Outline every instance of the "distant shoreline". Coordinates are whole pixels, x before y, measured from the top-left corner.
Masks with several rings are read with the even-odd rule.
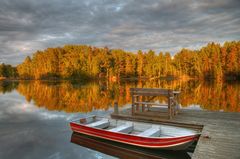
[[[213,81],[217,81],[213,78],[206,78],[190,77],[186,76],[176,77],[169,76],[165,77],[144,77],[140,78],[136,77],[123,77],[119,79],[113,80],[105,78],[92,78],[88,79],[74,78],[66,78],[68,79],[60,78],[54,78],[36,79],[30,79],[12,78],[0,77],[0,81],[7,81],[5,82],[12,81],[77,81],[82,82],[97,81],[102,80],[100,81],[105,81],[107,80],[112,82],[121,81],[142,81],[151,80],[149,81],[156,80],[164,80],[168,81],[179,80],[184,81],[195,80],[208,81],[212,82]],[[230,78],[225,78],[219,81],[224,82],[233,82],[233,81],[237,82],[239,81],[240,83],[240,79],[238,79],[234,77],[233,78],[229,77]]]

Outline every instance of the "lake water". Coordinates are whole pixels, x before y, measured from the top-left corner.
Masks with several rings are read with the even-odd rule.
[[[71,119],[87,116],[91,114],[103,116],[108,115],[113,111],[112,106],[114,101],[118,101],[120,108],[129,104],[131,100],[129,89],[132,87],[169,88],[181,91],[180,102],[182,109],[193,109],[217,111],[240,112],[240,84],[236,83],[209,83],[198,81],[140,81],[118,82],[111,82],[101,81],[82,84],[75,82],[64,81],[60,82],[34,81],[21,81],[19,82],[0,82],[0,158],[3,159],[25,158],[23,159],[62,158],[81,158],[86,159],[115,158],[102,152],[97,151],[70,142],[72,133],[68,124]],[[165,100],[159,97],[154,100],[160,101]]]

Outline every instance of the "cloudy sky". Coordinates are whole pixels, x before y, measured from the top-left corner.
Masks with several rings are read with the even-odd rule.
[[[50,47],[62,46],[65,44],[84,44],[98,46],[107,46],[110,48],[121,48],[125,50],[132,51],[153,49],[157,52],[162,51],[169,51],[173,54],[178,51],[183,47],[187,48],[196,49],[212,41],[222,43],[225,41],[240,40],[240,0],[161,0],[157,1],[153,0],[126,0],[122,1],[112,0],[17,0],[0,0],[0,62],[8,63],[16,65],[21,62],[28,55],[30,55],[37,50],[41,50]]]

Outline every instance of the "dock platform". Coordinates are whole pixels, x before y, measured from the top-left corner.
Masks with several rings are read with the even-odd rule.
[[[197,144],[192,156],[193,159],[240,159],[240,113],[228,112],[215,112],[202,110],[181,109],[177,116],[171,119],[166,118],[159,116],[158,111],[153,112],[145,113],[145,115],[137,114],[132,115],[131,108],[126,109],[112,113],[110,117],[117,119],[124,119],[138,121],[142,121],[154,123],[166,123],[170,125],[176,125],[185,127],[189,127],[198,129],[202,129],[202,134]]]

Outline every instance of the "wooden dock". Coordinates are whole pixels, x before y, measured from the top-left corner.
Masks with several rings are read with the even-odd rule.
[[[186,127],[190,127],[198,129],[202,129],[202,134],[197,144],[192,157],[194,159],[240,159],[240,113],[216,112],[205,111],[199,110],[193,110],[181,109],[178,115],[171,119],[165,118],[159,115],[159,112],[155,111],[149,113],[144,112],[144,115],[140,114],[136,114],[132,115],[131,108],[120,111],[116,111],[110,115],[111,117],[117,119],[125,119],[137,121],[142,121],[156,123],[166,123],[172,125],[176,125]]]

